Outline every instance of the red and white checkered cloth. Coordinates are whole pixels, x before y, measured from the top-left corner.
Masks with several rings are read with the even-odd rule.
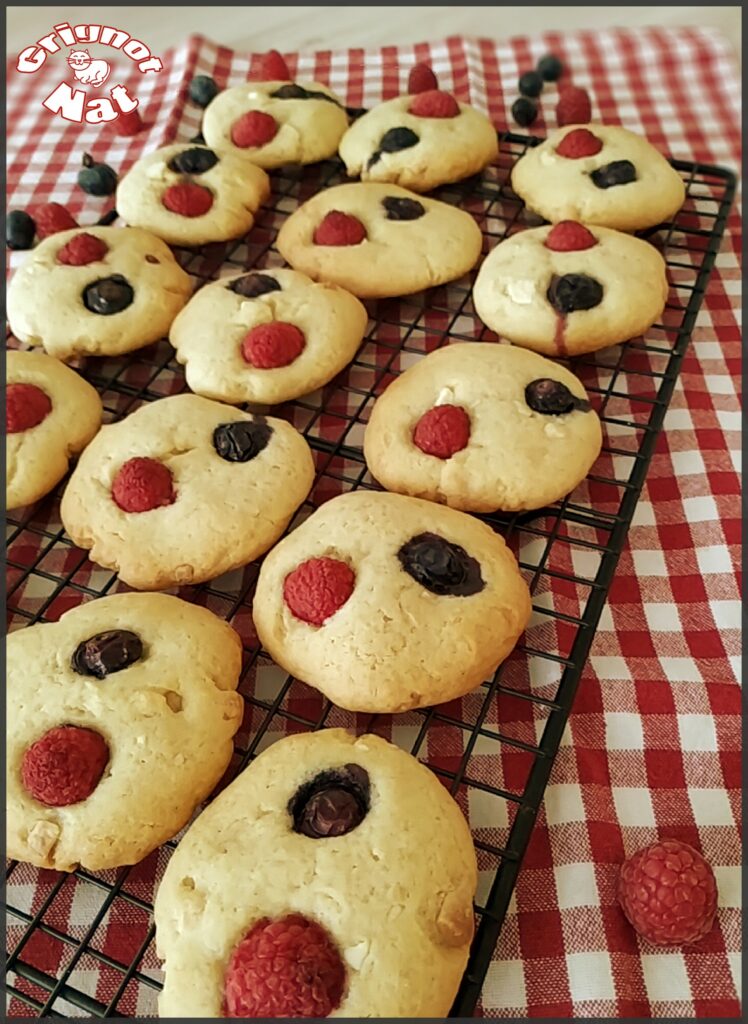
[[[740,702],[737,678],[739,647],[739,522],[740,218],[734,209],[619,568],[486,982],[478,1012],[489,1017],[733,1017],[740,1013]],[[367,106],[402,91],[413,59],[429,60],[443,85],[490,113],[498,128],[511,127],[508,117],[519,74],[549,50],[561,56],[577,83],[590,89],[596,116],[646,134],[655,145],[677,157],[738,167],[740,150],[740,79],[726,42],[711,30],[649,30],[540,35],[501,43],[454,38],[438,44],[289,56],[291,71],[329,83],[352,106]],[[39,104],[62,74],[60,57],[45,74],[21,76],[8,67],[8,207],[27,207],[53,199],[66,203],[85,224],[102,213],[101,201],[87,198],[74,184],[83,149],[123,170],[140,154],[175,137],[188,139],[199,130],[200,111],[185,102],[187,84],[195,73],[212,74],[222,86],[245,80],[251,60],[196,37],[164,57],[164,73],[143,77],[120,64],[111,80],[124,80],[138,96],[149,129],[132,139],[119,139],[110,127],[81,129],[51,117]],[[715,867],[720,895],[717,927],[692,950],[662,951],[639,942],[615,906],[614,883],[622,857],[656,838],[677,837],[699,847]],[[92,941],[92,946],[127,964],[145,935],[147,912],[117,902]],[[85,933],[102,897],[94,887],[64,886],[44,920],[74,936]],[[35,913],[49,889],[50,876],[22,866],[10,878],[9,902]],[[85,953],[69,983],[106,1001],[122,976]],[[64,944],[37,933],[23,957],[55,974],[70,955]],[[473,829],[491,834],[506,824],[496,803],[471,789],[469,811]],[[154,993],[132,980],[119,1005],[120,1013],[154,1014]],[[154,857],[131,873],[126,889],[144,894],[152,889]],[[552,91],[533,129],[540,135],[554,126]],[[158,966],[150,945],[140,970],[157,977]],[[82,1013],[62,1000],[54,1008],[75,1016]],[[12,1014],[31,1015],[18,1000],[11,1001]],[[394,721],[393,735],[412,726]]]

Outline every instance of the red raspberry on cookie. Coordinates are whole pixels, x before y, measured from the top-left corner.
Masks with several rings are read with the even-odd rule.
[[[321,626],[345,604],[350,597],[355,587],[355,575],[351,568],[342,560],[326,557],[308,559],[286,576],[283,589],[285,603],[296,618],[316,626]]]
[[[277,134],[279,127],[278,123],[270,114],[257,110],[251,110],[240,117],[233,125],[231,131],[231,139],[235,146],[242,148],[257,148],[269,143]]]
[[[556,154],[569,159],[578,159],[594,155],[601,151],[603,145],[602,141],[590,131],[584,128],[578,128],[567,133],[556,148]]]
[[[57,262],[73,266],[81,266],[102,260],[109,250],[107,244],[101,239],[89,233],[82,232],[68,241],[57,253]]]
[[[161,462],[147,457],[135,457],[124,463],[116,474],[112,486],[112,497],[119,508],[128,513],[140,513],[173,503],[176,499],[171,471]]]
[[[303,332],[293,324],[279,321],[259,325],[251,329],[243,339],[241,347],[243,357],[246,362],[259,369],[269,369],[287,366],[296,360],[305,347],[305,338]]]
[[[51,729],[25,750],[21,764],[21,776],[24,787],[34,799],[48,806],[67,806],[84,800],[92,794],[99,782],[109,759],[109,749],[107,743],[99,733],[89,729],[67,725]]]
[[[345,967],[339,952],[329,935],[320,925],[298,914],[289,914],[276,920],[264,918],[257,922],[235,948],[229,961],[224,983],[226,1015],[232,1018],[284,1017],[326,1018],[340,1005],[345,984]]]
[[[333,209],[326,214],[315,230],[313,240],[315,245],[338,246],[357,245],[366,239],[367,235],[366,229],[361,221],[349,214]]]
[[[568,220],[560,222],[553,226],[545,241],[545,246],[550,250],[559,252],[584,250],[597,245],[597,238],[583,225],[574,221]]]
[[[190,218],[204,215],[210,210],[213,204],[213,195],[210,190],[200,185],[190,182],[185,182],[173,185],[166,189],[162,196],[162,203],[165,208],[174,213]]]
[[[36,385],[21,382],[8,384],[6,390],[6,430],[8,434],[18,433],[33,428],[42,422],[51,411],[52,403],[48,395]]]
[[[408,109],[412,115],[427,118],[451,118],[460,114],[460,106],[451,94],[435,89],[424,92],[420,92],[411,103]]]
[[[433,407],[420,418],[414,430],[413,437],[414,444],[424,453],[443,459],[447,459],[467,446],[470,435],[470,419],[462,407],[448,404]]]

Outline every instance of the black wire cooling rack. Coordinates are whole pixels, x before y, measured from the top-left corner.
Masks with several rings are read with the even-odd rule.
[[[734,174],[722,168],[675,161],[687,185],[687,202],[675,219],[647,234],[667,259],[672,290],[662,320],[642,338],[572,361],[605,425],[605,446],[587,481],[559,504],[529,513],[483,517],[509,542],[533,591],[534,616],[522,643],[491,680],[463,700],[394,717],[346,714],[276,667],[258,646],[250,620],[257,565],[178,594],[209,607],[236,625],[245,642],[245,663],[240,690],[248,705],[229,778],[271,742],[286,732],[337,725],[381,733],[415,754],[439,775],[470,818],[482,880],[476,902],[476,937],[452,1016],[473,1016],[537,813],[723,233],[736,185]],[[8,865],[8,997],[15,1016],[155,1016],[159,980],[151,913],[154,888],[176,843],[174,839],[137,867],[95,874],[80,870],[70,876]],[[317,477],[300,517],[343,489],[377,486],[367,472],[361,448],[363,429],[373,402],[395,375],[423,354],[452,340],[496,340],[473,313],[470,278],[417,296],[371,304],[367,335],[352,365],[322,390],[273,411],[288,418],[306,437],[316,457]],[[92,564],[66,537],[59,522],[60,487],[45,501],[8,520],[8,609],[11,628],[56,618],[69,607],[120,588],[116,576]],[[244,241],[176,252],[183,265],[201,283],[244,268],[282,263],[271,245],[282,220],[304,199],[341,179],[341,165],[333,161],[314,168],[275,174],[273,197]],[[166,341],[121,359],[88,359],[82,373],[101,391],[108,420],[118,418],[145,402],[185,390],[183,373]],[[436,196],[472,212],[484,232],[484,251],[535,221],[508,185],[511,166],[536,139],[503,133],[500,160],[481,177],[439,190]]]

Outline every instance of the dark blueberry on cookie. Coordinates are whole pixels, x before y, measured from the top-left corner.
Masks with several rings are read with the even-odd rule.
[[[607,164],[591,172],[590,176],[594,184],[600,189],[604,189],[633,182],[637,179],[636,169],[629,160],[618,160]]]
[[[132,304],[134,297],[134,290],[127,280],[121,275],[115,274],[108,277],[102,278],[86,286],[82,294],[83,303],[90,312],[100,315],[113,315],[122,311]]]
[[[220,90],[216,82],[210,76],[202,75],[198,75],[193,78],[189,85],[189,98],[200,107],[205,108],[213,100]]]
[[[591,408],[587,400],[578,398],[561,382],[548,378],[533,380],[525,389],[525,399],[528,405],[533,411],[547,415],[562,415],[576,410],[587,411]]]
[[[216,165],[219,159],[213,149],[194,147],[177,154],[168,162],[168,168],[174,172],[191,175],[198,175],[206,172]]]
[[[96,634],[78,645],[72,657],[72,667],[77,674],[94,676],[100,680],[111,674],[121,671],[140,659],[143,654],[143,645],[139,635],[129,630],[115,629]]]
[[[561,276],[553,275],[547,293],[548,300],[557,312],[564,315],[574,311],[591,309],[600,304],[603,297],[603,287],[596,279],[584,274],[567,274]]]
[[[240,420],[222,424],[215,428],[212,439],[214,448],[219,456],[223,459],[230,462],[249,462],[267,447],[273,432],[271,428],[261,416],[249,421]]]
[[[230,282],[228,288],[238,295],[247,298],[254,298],[275,291],[281,290],[281,285],[275,278],[269,275],[260,273],[249,273]]]
[[[485,584],[482,578],[479,563],[460,546],[428,531],[414,537],[403,545],[397,553],[401,566],[413,579],[435,595],[468,596],[479,592],[484,589]]]
[[[368,813],[370,802],[370,785],[368,773],[361,766],[350,763],[342,767],[321,772],[300,787],[289,802],[288,809],[293,821],[293,831],[314,839],[343,836],[356,828]]]
[[[402,197],[389,196],[382,199],[382,205],[386,211],[387,219],[397,221],[409,221],[417,219],[423,216],[426,212],[424,206],[416,200]]]
[[[286,100],[287,99],[304,99],[308,98],[308,93],[305,88],[295,83],[287,83],[269,95],[274,98]]]
[[[379,143],[378,149],[373,153],[369,161],[369,166],[372,166],[380,157],[384,153],[392,153],[401,151],[412,147],[419,143],[420,139],[418,135],[412,130],[406,127],[397,127],[387,131],[382,137]]]

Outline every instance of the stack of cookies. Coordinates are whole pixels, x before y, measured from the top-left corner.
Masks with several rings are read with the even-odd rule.
[[[646,141],[618,127],[571,124],[528,152],[513,169],[513,188],[549,225],[515,233],[486,255],[472,297],[482,322],[511,343],[448,344],[410,367],[376,400],[362,445],[369,470],[385,491],[357,491],[332,499],[281,540],[315,480],[312,453],[305,439],[270,408],[326,385],[353,360],[368,327],[366,301],[403,296],[460,279],[480,260],[483,236],[472,214],[422,193],[482,172],[498,155],[496,129],[484,115],[442,90],[429,67],[415,66],[406,92],[350,122],[343,102],[325,84],[296,82],[274,51],[261,62],[251,82],[222,91],[202,76],[190,92],[206,108],[200,140],[169,145],[138,160],[117,187],[117,209],[128,226],[52,230],[12,277],[7,314],[16,338],[45,352],[13,351],[7,363],[7,503],[18,508],[49,494],[78,458],[61,500],[61,519],[72,541],[137,592],[101,598],[9,637],[8,853],[45,868],[98,870],[136,862],[181,829],[226,771],[242,716],[240,636],[209,611],[158,591],[206,581],[264,555],[252,611],[258,637],[278,664],[348,711],[393,714],[460,698],[489,678],[514,648],[531,618],[531,597],[516,560],[499,534],[471,513],[536,511],[563,498],[585,478],[601,450],[602,425],[579,379],[555,361],[618,343],[644,331],[660,316],[668,293],[663,259],[651,245],[629,233],[669,218],[684,200],[681,179]],[[159,949],[166,962],[163,1017],[442,1017],[448,1013],[469,956],[477,867],[469,830],[458,805],[427,769],[380,738],[331,730],[279,740],[230,785],[192,827],[169,863],[155,904]],[[196,246],[243,237],[271,191],[270,172],[289,163],[312,164],[338,153],[354,182],[320,191],[288,217],[275,242],[289,268],[248,269],[203,287],[196,294],[169,246]],[[128,354],[168,334],[191,392],[160,399],[103,428],[99,395],[65,360]]]

